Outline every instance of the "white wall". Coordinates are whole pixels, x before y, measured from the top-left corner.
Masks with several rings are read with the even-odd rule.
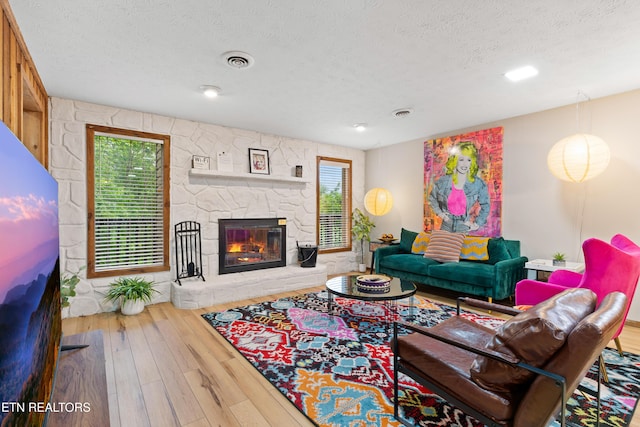
[[[61,264],[61,272],[74,272],[87,264],[87,222],[85,124],[89,123],[170,135],[171,153],[170,178],[171,182],[170,243],[171,271],[151,274],[149,278],[155,282],[160,293],[153,302],[169,301],[171,282],[176,279],[173,236],[174,224],[187,220],[199,221],[202,226],[203,270],[207,281],[215,281],[218,276],[218,218],[287,217],[287,264],[297,264],[296,240],[302,243],[316,242],[316,156],[325,156],[352,160],[352,184],[354,207],[361,207],[364,193],[365,153],[360,150],[224,127],[65,99],[50,98],[50,171],[59,183],[59,197]],[[307,184],[239,179],[224,179],[189,176],[193,154],[211,156],[212,169],[217,169],[215,158],[218,151],[232,152],[235,172],[249,172],[248,148],[269,149],[272,175],[293,176],[294,165],[302,165]],[[103,302],[104,294],[113,278],[104,278],[87,280],[83,271],[81,280],[76,289],[78,295],[71,299],[70,316],[77,316],[112,310],[114,306]],[[326,265],[329,274],[355,270],[357,266],[354,251],[319,255],[318,262]]]
[[[394,198],[394,205],[390,213],[382,217],[374,217],[374,236],[384,233],[399,234],[402,227],[421,231],[423,211],[423,142],[430,139],[498,126],[504,126],[504,159],[503,182],[504,186],[502,232],[505,238],[520,240],[523,255],[533,258],[549,258],[557,251],[566,253],[569,260],[581,260],[581,241],[592,236],[607,241],[615,234],[620,232],[640,244],[640,191],[636,187],[640,181],[640,162],[637,155],[640,148],[640,90],[594,100],[581,105],[581,127],[577,129],[575,104],[560,108],[485,124],[466,129],[453,130],[442,135],[427,135],[421,139],[367,151],[366,190],[380,186],[390,190]],[[611,163],[603,174],[590,181],[580,184],[566,183],[555,178],[546,167],[546,155],[554,143],[578,131],[599,135],[611,148]],[[640,297],[635,296],[629,318],[640,321]]]

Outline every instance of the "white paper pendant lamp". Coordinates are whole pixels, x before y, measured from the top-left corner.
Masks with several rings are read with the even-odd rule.
[[[560,140],[552,147],[548,155],[547,160],[548,166],[551,172],[558,178],[565,181],[580,183],[592,178],[602,173],[608,166],[610,159],[610,151],[608,145],[600,138],[594,135],[579,133]]]
[[[392,195],[388,190],[381,188],[373,188],[366,193],[364,200],[364,204],[367,211],[373,215],[378,216],[384,215],[390,211],[392,207],[393,201]]]

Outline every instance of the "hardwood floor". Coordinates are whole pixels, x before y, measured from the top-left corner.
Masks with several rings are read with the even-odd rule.
[[[97,329],[103,330],[111,426],[155,427],[166,426],[202,427],[209,426],[314,426],[311,422],[301,413],[256,370],[201,318],[202,314],[286,296],[320,290],[325,287],[318,287],[292,292],[208,307],[196,310],[177,310],[170,302],[148,306],[143,313],[135,316],[124,316],[119,313],[106,313],[85,317],[64,319],[63,330],[66,336]],[[621,337],[623,349],[640,354],[640,328],[626,326]],[[441,296],[419,293],[434,300],[451,304],[451,300]],[[630,426],[640,427],[640,415],[636,414]]]

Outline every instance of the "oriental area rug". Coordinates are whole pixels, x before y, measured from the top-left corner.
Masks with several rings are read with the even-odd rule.
[[[389,344],[393,319],[406,320],[411,313],[414,317],[413,322],[425,326],[431,326],[455,314],[455,308],[416,296],[411,311],[407,300],[400,300],[396,306],[335,297],[331,317],[327,313],[327,293],[323,291],[240,307],[221,312],[208,313],[202,316],[312,422],[320,426],[401,426],[393,416],[393,354]],[[621,357],[614,351],[606,349],[605,360],[610,383],[602,385],[602,426],[628,427],[640,394],[640,356],[628,353]],[[400,382],[402,412],[418,426],[483,426],[479,423],[422,386],[403,376]],[[577,392],[569,400],[567,408],[570,426],[595,426],[595,400]],[[498,327],[504,320],[464,311],[463,316],[492,328]],[[595,390],[597,368],[595,364],[581,384]],[[552,421],[551,426],[560,424]]]

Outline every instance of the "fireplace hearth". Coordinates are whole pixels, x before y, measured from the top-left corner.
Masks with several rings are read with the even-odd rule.
[[[286,218],[263,218],[259,219],[219,219],[219,274],[223,274],[286,266]]]

